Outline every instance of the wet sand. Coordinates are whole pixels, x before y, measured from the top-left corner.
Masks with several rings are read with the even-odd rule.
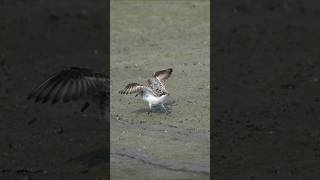
[[[111,118],[110,122],[111,132],[111,179],[209,179],[210,167],[210,131],[209,102],[210,98],[209,57],[210,28],[209,17],[209,1],[186,1],[180,0],[170,1],[158,1],[126,0],[122,1],[112,0],[111,5],[111,67],[110,71],[111,79]],[[147,78],[155,71],[172,67],[174,72],[166,84],[170,94],[167,105],[172,113],[168,114],[158,110],[148,115],[148,104],[138,97],[121,95],[117,92],[130,82],[145,83]]]

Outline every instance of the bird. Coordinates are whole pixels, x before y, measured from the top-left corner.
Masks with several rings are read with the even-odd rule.
[[[136,97],[140,95],[143,99],[143,100],[148,102],[149,106],[149,114],[152,110],[152,106],[160,105],[168,114],[168,112],[164,104],[169,95],[169,92],[168,92],[164,83],[171,75],[173,71],[172,67],[167,69],[159,70],[152,74],[152,77],[148,78],[147,81],[147,85],[140,84],[135,82],[130,83],[125,86],[126,87],[118,92],[121,94],[132,94],[136,93]]]
[[[39,85],[32,90],[27,97],[28,100],[34,100],[35,103],[42,103],[51,102],[51,104],[55,104],[61,101],[64,103],[73,102],[80,100],[85,100],[85,103],[81,109],[81,112],[84,112],[89,106],[91,102],[98,105],[100,109],[102,118],[104,118],[107,112],[107,108],[109,100],[109,78],[105,75],[101,73],[94,72],[93,70],[87,68],[73,67],[66,67],[61,70],[55,73],[48,78]]]

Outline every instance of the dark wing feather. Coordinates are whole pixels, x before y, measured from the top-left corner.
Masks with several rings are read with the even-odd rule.
[[[53,105],[61,100],[66,103],[72,100],[77,100],[81,98],[85,98],[91,95],[91,93],[98,91],[103,91],[107,90],[107,79],[104,75],[99,73],[95,73],[88,69],[84,68],[71,67],[63,70],[59,72],[54,74],[31,92],[27,98],[28,99],[35,99],[35,102],[40,102],[44,103],[51,100]]]
[[[131,94],[140,92],[144,90],[144,86],[140,84],[136,83],[129,83],[124,89],[119,91],[120,94]]]
[[[168,69],[158,71],[153,74],[153,78],[154,77],[162,81],[164,81],[168,79],[171,75],[173,71],[172,68],[168,68]]]

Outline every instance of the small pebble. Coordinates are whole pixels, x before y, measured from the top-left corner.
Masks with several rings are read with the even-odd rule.
[[[35,123],[37,119],[35,118],[33,118],[27,122],[27,125],[31,125]]]
[[[317,78],[313,78],[313,82],[318,82],[320,80]]]
[[[61,134],[63,134],[64,130],[61,126],[60,128],[56,129],[55,132],[56,133],[60,135]]]

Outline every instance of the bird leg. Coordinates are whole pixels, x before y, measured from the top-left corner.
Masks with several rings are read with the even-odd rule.
[[[167,109],[165,108],[164,104],[161,104],[161,107],[166,111],[164,112],[168,113]]]
[[[101,118],[105,120],[106,118],[106,113],[108,112],[106,112],[109,105],[107,102],[108,102],[109,98],[108,99],[108,94],[105,92],[104,91],[101,95],[100,102],[100,107],[101,115],[99,116],[103,117]]]
[[[149,115],[152,111],[152,105],[149,101],[149,110],[147,114]]]
[[[89,103],[87,101],[83,106],[81,110],[81,112],[83,112],[89,107]]]

